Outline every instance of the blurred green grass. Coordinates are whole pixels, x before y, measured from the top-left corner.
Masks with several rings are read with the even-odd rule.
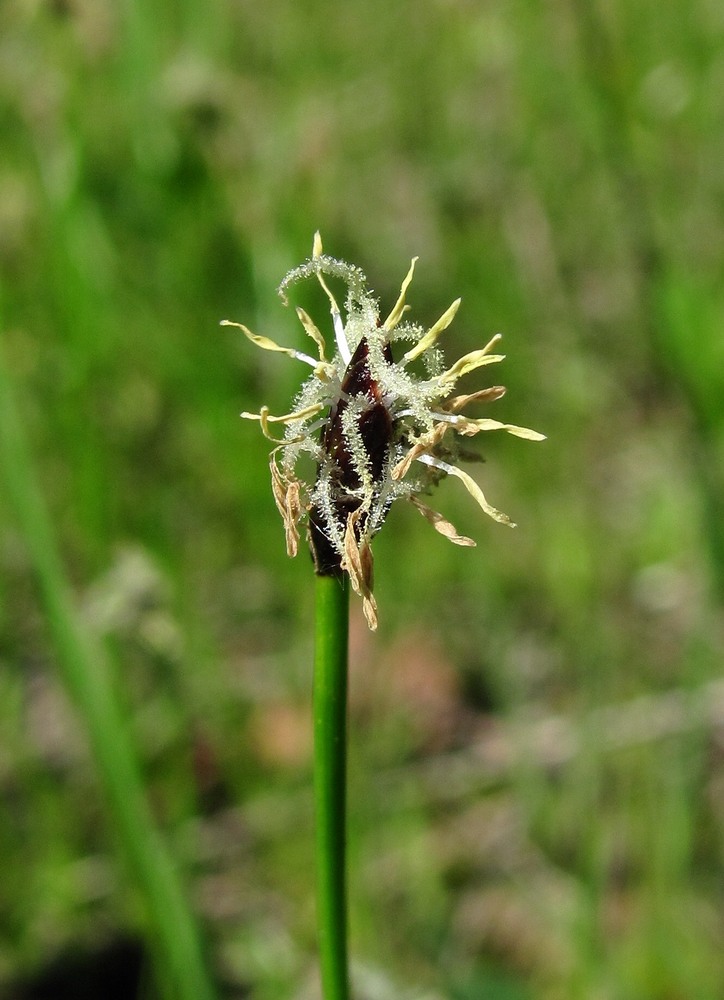
[[[195,890],[192,899],[212,942],[216,971],[230,996],[305,998],[313,988],[314,938],[309,745],[310,584],[305,557],[288,562],[268,483],[265,442],[236,415],[263,402],[283,411],[296,388],[294,364],[257,351],[217,321],[234,318],[289,344],[300,338],[295,318],[274,295],[285,270],[307,256],[317,227],[330,253],[360,263],[383,302],[392,302],[413,253],[421,258],[411,297],[415,317],[431,323],[457,294],[464,302],[448,341],[452,357],[502,331],[508,358],[498,375],[510,389],[495,416],[546,431],[546,445],[490,439],[479,475],[491,500],[520,523],[515,533],[485,522],[456,482],[440,487],[440,508],[480,545],[473,553],[451,548],[410,511],[395,511],[375,545],[381,632],[370,638],[356,614],[351,706],[352,943],[371,996],[384,994],[372,971],[383,970],[395,997],[713,999],[723,993],[721,697],[651,733],[657,697],[695,691],[721,677],[724,576],[724,314],[722,185],[724,16],[716,3],[567,3],[279,4],[11,0],[0,9],[0,271],[3,351],[11,371],[68,572],[88,622],[110,642],[118,687],[144,761],[152,806]],[[136,896],[118,865],[82,734],[62,691],[23,543],[0,486],[0,766],[5,820],[0,829],[0,976],[6,984],[74,944],[88,946],[144,925]],[[616,742],[599,710],[643,697],[640,725]],[[557,725],[563,718],[578,736],[570,753]],[[502,751],[509,756],[490,781],[479,778]]]

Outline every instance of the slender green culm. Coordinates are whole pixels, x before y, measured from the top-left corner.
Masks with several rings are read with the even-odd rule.
[[[323,1000],[349,1000],[349,982],[347,939],[346,856],[346,745],[348,649],[348,577],[337,575],[316,575],[316,615],[313,710],[314,716],[314,787],[316,822],[317,896],[319,940]]]
[[[31,455],[13,397],[12,385],[0,351],[0,481],[11,504],[39,586],[62,679],[84,722],[113,827],[119,836],[129,870],[143,896],[162,988],[176,1000],[214,1000],[215,992],[203,961],[199,935],[174,865],[150,813],[136,756],[114,694],[104,651],[84,627],[77,612],[56,543],[50,519],[35,477]]]

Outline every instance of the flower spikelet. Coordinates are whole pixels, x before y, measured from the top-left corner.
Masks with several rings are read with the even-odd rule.
[[[312,277],[319,282],[329,302],[335,346],[330,358],[324,335],[303,308],[296,309],[303,329],[315,346],[316,356],[280,345],[240,324],[224,320],[224,324],[238,327],[258,348],[287,354],[311,368],[288,414],[273,417],[265,406],[257,413],[242,413],[242,417],[258,421],[264,435],[275,443],[270,459],[273,496],[284,523],[288,554],[297,554],[300,522],[305,521],[316,572],[323,575],[348,575],[352,587],[361,597],[369,628],[377,628],[377,609],[373,594],[373,563],[370,543],[396,500],[409,500],[439,533],[457,545],[470,546],[476,544],[420,499],[447,475],[456,476],[487,515],[511,527],[512,521],[489,503],[478,483],[457,464],[470,456],[459,440],[499,429],[526,440],[541,441],[545,436],[528,428],[462,413],[470,405],[491,403],[505,394],[502,386],[492,386],[467,394],[454,395],[455,386],[464,375],[505,359],[496,350],[500,335],[447,367],[437,341],[454,318],[461,301],[457,299],[429,329],[403,319],[409,308],[405,301],[417,258],[413,259],[393,308],[384,320],[361,269],[325,254],[317,232],[311,258],[287,274],[278,291],[286,305],[291,285]],[[339,307],[326,278],[340,279],[347,288],[344,309]],[[305,464],[315,471],[307,478],[297,470]]]

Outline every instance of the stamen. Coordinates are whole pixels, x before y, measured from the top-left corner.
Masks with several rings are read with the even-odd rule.
[[[533,441],[541,441],[546,439],[545,435],[531,429],[487,418],[473,419],[458,415],[432,414],[437,418],[448,421],[456,425],[459,433],[468,436],[473,436],[482,431],[504,430],[514,436]]]
[[[269,338],[259,335],[253,333],[243,324],[228,320],[222,320],[219,325],[235,327],[240,329],[250,341],[260,348],[269,351],[282,353],[308,364],[314,369],[318,368],[319,362],[308,355],[291,348],[287,348],[277,344]]]
[[[320,361],[325,361],[325,351],[326,347],[324,339],[321,333],[315,323],[302,307],[297,307],[296,312],[306,332],[314,341],[317,345],[319,354]]]
[[[270,465],[273,497],[282,518],[285,530],[286,543],[288,556],[295,557],[298,550],[299,535],[297,524],[301,515],[300,484],[298,480],[294,479],[288,480],[283,477],[276,463],[275,448],[270,458]]]
[[[364,533],[358,542],[356,526],[363,513],[361,508],[349,514],[344,537],[344,556],[341,567],[347,571],[353,590],[363,598],[363,611],[370,630],[376,630],[378,622],[377,617],[377,607],[373,592],[373,561],[371,549]]]
[[[417,461],[439,469],[460,479],[467,490],[486,513],[495,520],[511,527],[516,527],[507,515],[490,505],[477,483],[466,472],[442,460],[428,454],[418,456]]]
[[[324,408],[322,404],[314,404],[301,410],[280,416],[271,415],[267,407],[263,406],[258,414],[245,411],[240,414],[241,418],[260,421],[263,434],[270,440],[280,444],[291,444],[304,440],[306,434],[293,439],[279,439],[274,437],[267,428],[270,423],[277,423],[290,424],[297,420],[302,420],[319,412]]]
[[[501,386],[494,386],[469,394],[459,395],[447,400],[443,404],[448,411],[452,413],[458,412],[471,403],[487,403],[496,401],[505,395],[505,387]]]
[[[447,429],[446,424],[441,422],[434,427],[432,431],[425,434],[414,443],[407,455],[392,468],[391,475],[392,480],[397,481],[405,477],[414,460],[423,460],[422,456],[440,443]]]
[[[398,299],[390,313],[382,325],[385,330],[391,330],[398,324],[403,314],[409,307],[405,306],[405,298],[407,290],[412,280],[416,263],[419,257],[412,258],[410,267],[406,276],[402,283],[400,293]]]
[[[409,500],[438,532],[455,544],[463,546],[472,547],[476,546],[476,542],[469,537],[460,535],[452,524],[444,518],[442,514],[433,510],[413,496],[409,496]]]
[[[450,368],[437,377],[437,382],[441,389],[455,383],[461,376],[488,364],[501,362],[505,359],[505,355],[488,354],[490,348],[500,339],[500,335],[496,335],[483,349],[471,352],[463,356]]]
[[[414,347],[403,355],[402,363],[406,363],[415,359],[420,356],[435,344],[440,335],[451,323],[461,303],[461,299],[457,298],[446,311]]]
[[[351,359],[351,352],[346,338],[339,307],[321,272],[317,271],[316,276],[330,303],[330,310],[334,327],[337,346],[343,361],[347,365]],[[320,234],[317,230],[314,237],[313,248],[313,259],[321,256],[323,252],[322,242]]]

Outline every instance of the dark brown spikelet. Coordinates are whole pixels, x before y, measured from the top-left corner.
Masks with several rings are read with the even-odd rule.
[[[350,446],[343,429],[343,417],[351,399],[365,398],[368,404],[358,418],[357,425],[367,458],[367,466],[374,482],[381,480],[393,436],[393,422],[378,382],[373,378],[369,365],[369,346],[366,338],[361,339],[346,369],[339,399],[331,408],[321,436],[321,446],[333,463],[334,514],[339,530],[344,534],[349,515],[360,507],[362,501],[354,493],[362,484]],[[317,506],[310,510],[309,529],[310,541],[316,572],[321,575],[341,575],[340,557],[330,542],[325,529],[325,518]],[[387,343],[383,349],[385,360],[392,364],[391,347]],[[364,518],[360,518],[356,531],[359,537],[364,527]]]

